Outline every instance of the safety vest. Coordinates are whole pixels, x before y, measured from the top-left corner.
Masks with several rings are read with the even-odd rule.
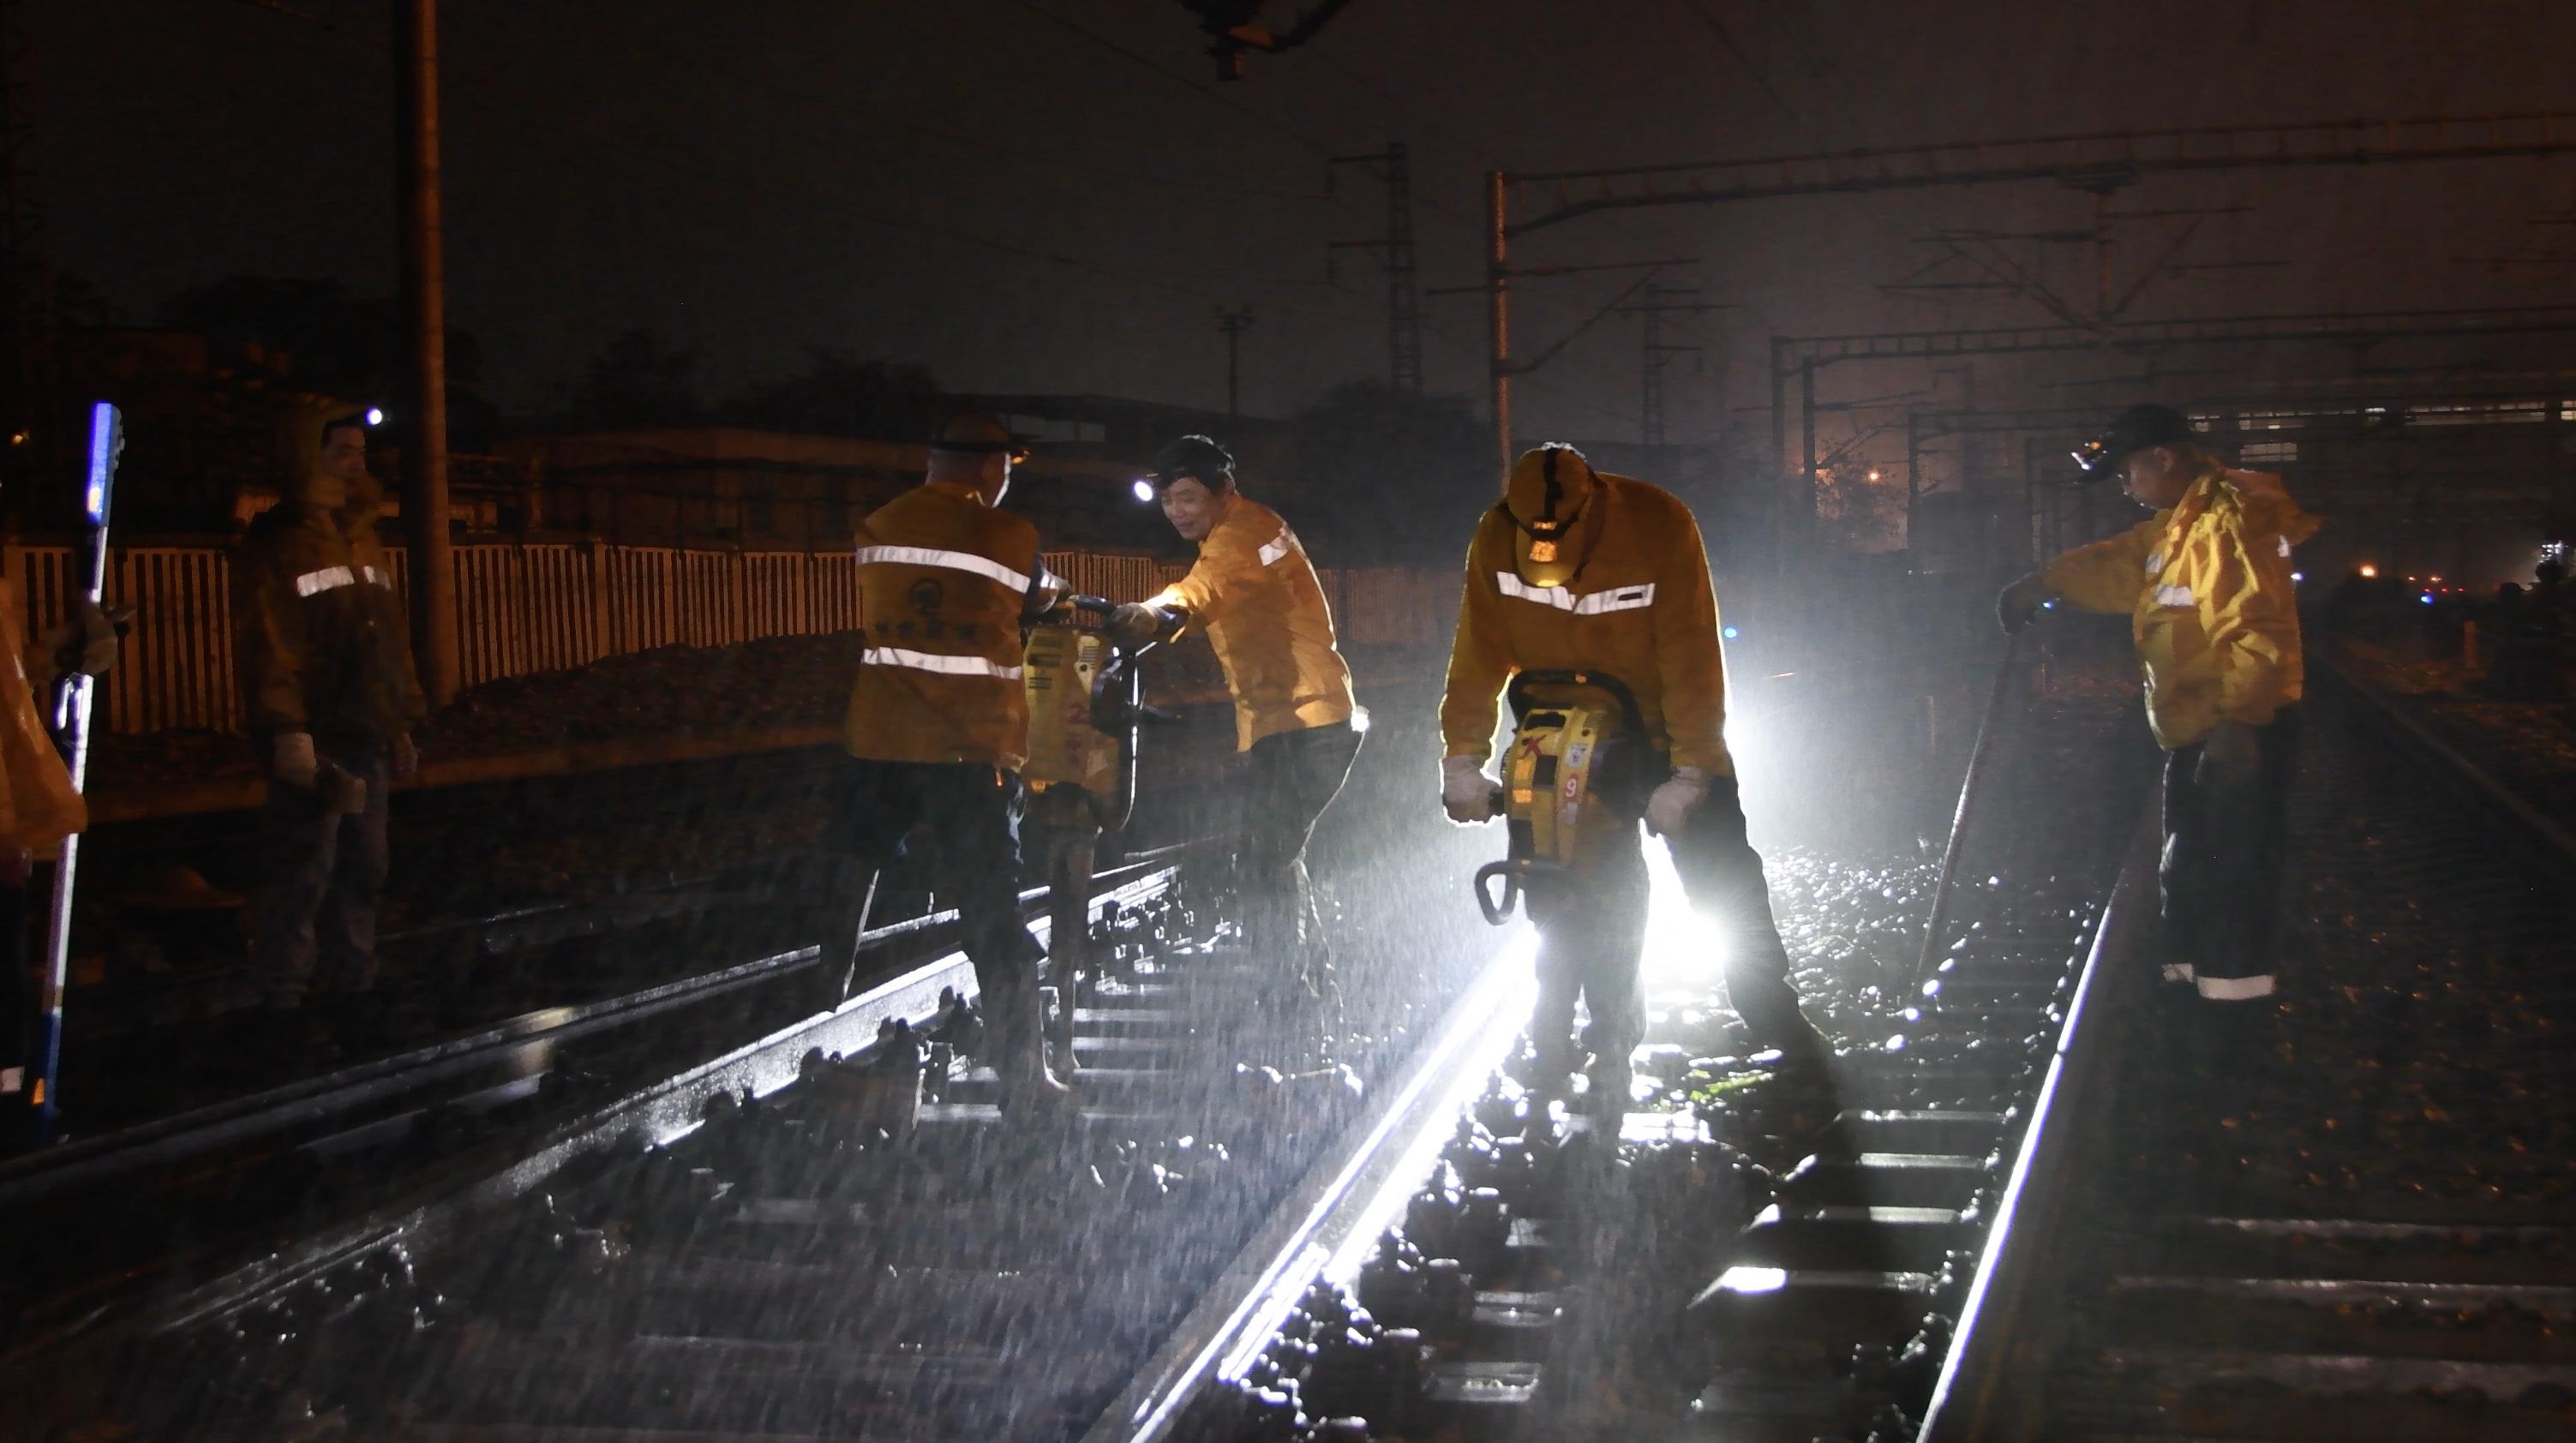
[[[1022,685],[1021,615],[1044,573],[1034,527],[1022,517],[992,509],[971,487],[928,481],[866,517],[858,531],[855,550],[864,645],[845,725],[845,749],[854,757],[888,761],[980,763],[1017,771],[1027,758],[1027,714]]]
[[[1274,511],[1237,493],[1227,500],[1225,514],[1200,544],[1199,558],[1188,574],[1148,602],[1182,611],[1188,625],[1204,626],[1235,703],[1239,751],[1269,735],[1349,721],[1355,707],[1349,668],[1338,651],[1330,609],[1314,569],[1297,537]]]
[[[1441,713],[1445,755],[1487,757],[1503,686],[1520,670],[1604,671],[1628,685],[1639,703],[1650,743],[1674,764],[1733,774],[1724,739],[1725,676],[1717,608],[1701,536],[1689,508],[1661,488],[1630,478],[1596,472],[1601,489],[1573,537],[1581,567],[1564,586],[1534,587],[1516,573],[1511,520],[1497,509],[1488,511],[1470,546],[1460,615]]]
[[[427,712],[411,656],[406,608],[388,554],[374,531],[380,507],[362,503],[343,516],[291,499],[256,517],[232,554],[230,575],[236,670],[248,729],[255,737],[303,730],[328,743],[387,745],[418,724]]]

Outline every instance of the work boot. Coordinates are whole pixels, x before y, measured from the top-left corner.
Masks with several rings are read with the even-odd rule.
[[[993,1062],[1000,1084],[999,1106],[1007,1112],[1040,1115],[1065,1110],[1075,1103],[1074,1091],[1051,1071],[1047,1063],[1045,1027],[1039,1013],[1039,1002],[1033,986],[1022,995],[1004,998],[987,994],[988,1034],[993,1040]]]

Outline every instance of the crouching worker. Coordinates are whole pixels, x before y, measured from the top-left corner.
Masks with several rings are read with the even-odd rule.
[[[1783,1052],[1783,1071],[1803,1083],[1821,1084],[1829,1049],[1801,1013],[1771,909],[1761,860],[1750,846],[1732,764],[1724,742],[1724,665],[1711,578],[1695,520],[1683,503],[1650,483],[1596,472],[1572,447],[1548,444],[1518,458],[1502,501],[1485,514],[1470,546],[1461,612],[1442,707],[1444,807],[1452,821],[1470,825],[1490,818],[1497,786],[1484,772],[1503,687],[1521,671],[1606,673],[1632,693],[1643,733],[1627,813],[1566,885],[1532,893],[1529,904],[1541,932],[1532,1076],[1559,1080],[1589,1051],[1595,1086],[1626,1086],[1629,1053],[1642,1038],[1644,1018],[1637,984],[1647,909],[1647,877],[1633,817],[1666,840],[1691,905],[1716,926],[1726,945],[1722,975],[1753,1045]],[[1578,994],[1592,1019],[1580,1050],[1571,1034]]]
[[[1317,997],[1332,991],[1330,952],[1313,897],[1304,855],[1314,828],[1348,777],[1361,743],[1349,670],[1337,649],[1333,620],[1316,573],[1298,539],[1275,512],[1237,490],[1231,455],[1210,438],[1192,435],[1164,447],[1148,480],[1176,531],[1199,547],[1198,559],[1186,576],[1143,603],[1121,606],[1109,621],[1113,637],[1128,644],[1205,629],[1234,701],[1238,746],[1251,767],[1237,861],[1246,945]]]
[[[1054,603],[1034,526],[998,508],[1022,452],[1009,431],[988,416],[952,418],[931,445],[925,482],[870,514],[858,528],[856,556],[864,646],[847,716],[844,746],[852,760],[831,840],[845,858],[846,946],[855,944],[879,870],[900,856],[921,855],[960,911],[966,952],[975,970],[1005,1107],[1035,1110],[1065,1105],[1071,1092],[1048,1068],[1038,980],[1042,949],[1019,915],[1028,721],[1023,686],[1022,618]]]

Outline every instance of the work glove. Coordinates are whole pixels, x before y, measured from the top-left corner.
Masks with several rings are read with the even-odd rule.
[[[307,791],[316,789],[320,765],[311,735],[305,731],[278,733],[273,740],[272,773],[277,779],[291,787]]]
[[[1154,639],[1161,634],[1167,624],[1167,616],[1162,610],[1140,603],[1126,603],[1118,606],[1110,613],[1104,628],[1112,640],[1123,646],[1135,646]]]
[[[420,756],[416,743],[409,732],[397,736],[390,749],[390,768],[393,776],[408,778],[419,770]]]
[[[1495,782],[1485,775],[1481,760],[1467,756],[1449,756],[1442,759],[1442,802],[1447,815],[1453,823],[1464,825],[1481,824],[1496,815],[1494,803]]]
[[[1651,833],[1661,836],[1677,835],[1690,813],[1704,798],[1708,789],[1708,774],[1702,767],[1676,767],[1671,777],[1657,787],[1648,800],[1644,815],[1646,826]]]
[[[47,631],[31,650],[26,671],[40,691],[74,671],[98,678],[111,669],[120,655],[118,619],[85,598],[77,602],[71,618]]]
[[[2025,576],[2006,587],[1998,596],[1996,607],[1999,624],[2005,633],[2012,634],[2021,630],[2037,612],[2052,599],[2041,577],[2034,574]]]

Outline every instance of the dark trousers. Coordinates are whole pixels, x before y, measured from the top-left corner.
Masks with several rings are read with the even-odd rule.
[[[1020,917],[1018,901],[1024,867],[1019,830],[1027,793],[1018,774],[988,764],[894,762],[854,758],[830,845],[855,864],[857,888],[867,887],[870,876],[898,859],[919,859],[929,866],[935,896],[960,910],[964,949],[974,966],[987,1013],[1008,1029],[1036,1023],[1036,963],[1045,953]]]
[[[1761,858],[1750,846],[1736,782],[1718,776],[1668,845],[1689,905],[1713,925],[1725,947],[1723,974],[1729,996],[1756,1047],[1779,1048],[1800,1064],[1821,1063],[1827,1049],[1800,1012],[1788,957],[1773,919]],[[1542,931],[1537,966],[1540,995],[1533,1032],[1543,1050],[1567,1029],[1578,993],[1593,1018],[1585,1047],[1596,1054],[1623,1056],[1642,1039],[1644,1018],[1637,985],[1647,911],[1648,882],[1641,846],[1632,834],[1610,847],[1588,868],[1581,887],[1543,889],[1559,895],[1532,895],[1531,915]]]
[[[2168,751],[2162,789],[2163,848],[2159,867],[2163,960],[2167,980],[2191,983],[2202,998],[2222,1002],[2270,998],[2277,975],[2274,917],[2285,845],[2287,799],[2296,765],[2300,721],[2294,707],[2264,727],[2222,722],[2241,731]]]
[[[365,783],[365,810],[354,814],[330,813],[318,793],[270,781],[264,812],[265,879],[257,897],[254,969],[268,1007],[295,1008],[311,993],[348,994],[366,991],[375,979],[377,907],[389,872],[389,761],[381,747],[317,746],[320,758]]]
[[[1255,742],[1246,754],[1250,770],[1237,863],[1246,944],[1273,957],[1294,956],[1300,968],[1311,969],[1327,959],[1324,933],[1314,900],[1304,854],[1319,818],[1345,784],[1360,747],[1363,735],[1345,722],[1270,735]]]

